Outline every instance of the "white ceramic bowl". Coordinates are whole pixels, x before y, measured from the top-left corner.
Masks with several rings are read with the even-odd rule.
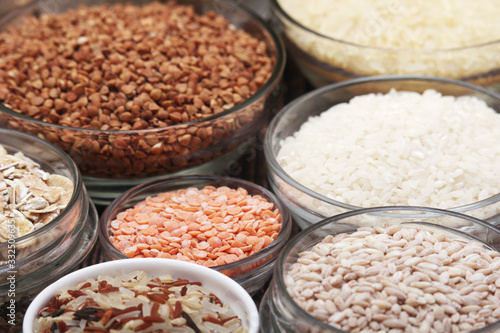
[[[235,281],[219,272],[196,264],[174,260],[149,258],[117,260],[94,265],[78,270],[63,277],[45,288],[33,301],[26,312],[23,323],[23,333],[33,333],[34,322],[38,316],[38,312],[64,287],[75,285],[89,278],[96,278],[100,275],[123,275],[136,270],[144,270],[148,275],[155,276],[169,274],[174,278],[181,278],[201,282],[204,287],[212,291],[224,303],[228,303],[242,321],[242,325],[247,328],[249,333],[257,333],[259,329],[259,314],[255,303],[248,293]]]

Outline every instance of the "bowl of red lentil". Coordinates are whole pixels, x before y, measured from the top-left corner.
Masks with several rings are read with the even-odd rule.
[[[68,2],[31,2],[0,18],[0,125],[30,133],[50,142],[67,152],[79,167],[91,197],[98,203],[106,204],[130,187],[158,177],[180,173],[194,174],[225,171],[229,160],[235,160],[245,151],[242,147],[250,145],[254,136],[267,122],[277,96],[277,89],[285,63],[282,41],[259,17],[230,1],[208,0],[193,0],[166,3],[143,1],[132,2],[79,0]]]
[[[101,263],[86,267],[68,274],[46,288],[34,299],[27,311],[23,325],[23,332],[36,333],[59,331],[84,332],[182,332],[257,333],[259,329],[259,315],[254,301],[242,287],[223,274],[199,265],[174,260],[132,259]]]
[[[221,176],[191,176],[171,177],[153,181],[133,188],[115,200],[105,211],[101,217],[99,234],[100,242],[109,259],[136,258],[164,258],[193,262],[203,266],[210,267],[231,277],[243,286],[252,295],[263,286],[271,275],[275,260],[291,234],[292,221],[287,209],[276,196],[266,189],[256,184],[239,179]]]
[[[481,220],[460,213],[432,208],[406,206],[402,207],[391,206],[362,209],[341,214],[328,218],[304,230],[288,243],[278,257],[272,281],[260,305],[261,327],[265,332],[326,332],[330,333],[353,332],[498,332],[500,327],[500,303],[497,292],[500,281],[500,233],[497,228]]]

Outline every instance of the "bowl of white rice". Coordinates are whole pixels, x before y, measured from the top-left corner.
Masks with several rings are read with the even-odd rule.
[[[291,56],[313,85],[318,86],[362,76],[403,74],[436,76],[464,80],[483,86],[492,86],[500,81],[500,1],[448,0],[423,0],[419,1],[401,0],[314,0],[310,1],[294,0],[271,0],[274,25],[282,34]]]
[[[500,96],[491,90],[464,82],[450,79],[419,76],[379,76],[356,79],[319,88],[293,101],[284,107],[271,122],[266,135],[264,146],[270,185],[291,211],[295,221],[304,228],[325,218],[351,210],[381,206],[416,206],[431,207],[463,213],[496,225],[500,224]]]

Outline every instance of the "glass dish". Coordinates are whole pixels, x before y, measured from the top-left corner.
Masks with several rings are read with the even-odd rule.
[[[27,117],[0,104],[0,124],[5,127],[33,134],[56,145],[64,151],[74,160],[83,176],[90,195],[96,203],[105,205],[128,188],[162,176],[186,173],[197,174],[206,172],[221,173],[228,170],[230,163],[245,152],[243,148],[261,128],[267,123],[277,97],[279,83],[285,65],[285,55],[281,39],[259,17],[229,1],[209,0],[187,0],[180,3],[193,6],[198,14],[212,10],[225,16],[235,27],[243,29],[253,36],[265,42],[270,55],[274,60],[274,68],[269,79],[254,95],[231,108],[212,116],[200,120],[154,129],[114,131],[89,130],[52,124]],[[0,30],[19,23],[25,17],[46,12],[63,12],[80,4],[90,5],[103,3],[102,1],[81,0],[68,2],[45,2],[31,1],[26,5],[11,11],[0,20]],[[199,137],[201,143],[176,150],[172,143],[177,141],[182,132]],[[143,0],[134,2],[143,5]],[[121,2],[109,0],[109,3]]]
[[[173,191],[192,187],[200,189],[209,185],[217,187],[226,186],[232,189],[243,188],[251,195],[260,195],[268,201],[272,202],[281,213],[282,225],[279,235],[267,246],[258,252],[246,258],[231,263],[210,267],[215,270],[229,276],[243,286],[248,293],[253,295],[267,282],[271,275],[276,258],[285,245],[291,233],[292,221],[287,209],[275,195],[261,186],[239,179],[220,176],[193,176],[170,177],[150,182],[131,189],[113,201],[111,205],[107,207],[100,219],[99,237],[100,243],[108,258],[112,260],[129,258],[113,245],[109,239],[111,235],[110,224],[116,217],[118,213],[122,212],[147,198],[149,196],[154,196],[160,193]]]
[[[416,76],[384,76],[361,78],[324,87],[315,90],[293,101],[284,107],[272,121],[267,131],[264,146],[269,182],[274,192],[280,197],[290,210],[296,222],[303,229],[327,217],[351,210],[370,207],[359,207],[332,199],[311,190],[302,185],[294,179],[281,167],[276,159],[281,147],[281,141],[296,132],[309,117],[315,116],[337,104],[347,102],[356,96],[372,93],[387,93],[393,88],[399,91],[407,91],[422,92],[428,89],[433,89],[445,95],[458,96],[470,95],[485,101],[493,109],[500,113],[500,97],[490,90],[464,82],[442,78],[435,78]],[[459,207],[446,207],[446,209],[470,215],[496,225],[500,224],[500,194],[496,194],[479,202],[472,202]]]
[[[77,167],[64,152],[50,144],[38,138],[23,133],[5,129],[0,129],[0,143],[11,154],[21,151],[25,155],[41,165],[42,169],[51,173],[63,175],[72,180],[74,184],[74,191],[72,197],[67,206],[55,219],[36,231],[16,239],[14,243],[5,242],[0,244],[0,274],[2,278],[0,284],[0,312],[7,314],[0,319],[0,331],[5,332],[12,332],[20,330],[20,323],[29,302],[36,294],[40,290],[57,278],[71,270],[80,263],[89,252],[97,239],[97,211],[87,194]],[[15,306],[15,326],[8,323],[11,318],[6,316],[12,312],[8,307],[13,299]],[[13,244],[16,258],[14,263],[8,261],[11,248]],[[11,288],[10,281],[7,277],[15,279],[15,288]]]
[[[278,258],[270,286],[266,293],[260,306],[261,326],[262,332],[277,333],[293,333],[297,332],[312,333],[340,333],[345,331],[335,328],[317,319],[298,306],[287,291],[284,278],[290,267],[299,258],[299,254],[317,244],[328,235],[336,235],[342,233],[351,233],[360,227],[369,226],[385,226],[398,225],[402,227],[406,225],[416,228],[432,229],[441,233],[450,234],[454,238],[471,239],[484,243],[485,247],[494,251],[500,251],[500,230],[480,220],[459,213],[429,208],[408,207],[378,207],[358,210],[338,215],[324,220],[296,235],[286,246]],[[500,322],[498,321],[473,332],[479,333],[496,332],[500,329]],[[447,221],[446,226],[441,225],[443,220]]]
[[[273,15],[272,19],[277,30],[281,32],[291,58],[295,60],[298,67],[314,86],[318,87],[363,76],[386,75],[420,75],[444,77],[466,81],[477,85],[500,88],[498,84],[500,80],[500,40],[487,43],[456,48],[429,50],[412,50],[372,47],[351,41],[332,38],[312,30],[292,18],[280,4],[278,0],[271,0]],[[397,3],[387,5],[387,15],[394,15],[393,11]],[[379,23],[375,18],[371,27],[367,22],[367,28],[380,29]],[[470,59],[475,59],[471,65],[462,65]],[[368,36],[377,32],[369,31]]]

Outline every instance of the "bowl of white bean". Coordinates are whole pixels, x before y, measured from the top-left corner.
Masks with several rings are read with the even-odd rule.
[[[289,103],[274,117],[267,131],[264,147],[270,185],[291,211],[294,218],[302,229],[325,218],[351,210],[381,206],[424,206],[460,212],[496,224],[500,221],[500,145],[491,143],[500,142],[500,96],[490,90],[464,82],[449,79],[417,76],[380,76],[352,80],[319,88]]]
[[[363,209],[334,216],[304,230],[288,243],[278,259],[272,282],[260,306],[261,327],[271,328],[265,332],[326,332],[330,333],[349,332],[498,332],[500,328],[500,302],[497,296],[500,279],[500,233],[498,229],[485,222],[460,213],[424,207],[398,207],[393,206]]]

